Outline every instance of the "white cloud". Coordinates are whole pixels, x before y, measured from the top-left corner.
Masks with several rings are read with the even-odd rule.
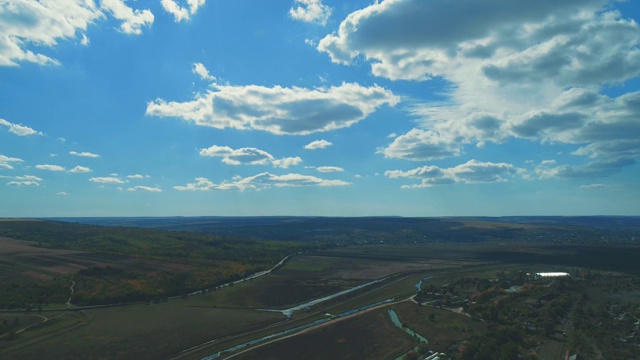
[[[144,176],[146,175],[136,174],[131,174],[133,175],[128,175],[127,178],[134,179],[138,179],[149,178],[149,176],[148,175]]]
[[[58,192],[57,195],[62,196],[68,196],[68,193],[64,192]]]
[[[117,177],[93,177],[88,180],[95,183],[108,184],[121,184],[125,183],[124,181]]]
[[[197,177],[195,183],[189,183],[184,186],[174,186],[174,190],[175,189],[179,191],[208,191],[215,188],[216,186],[215,184],[206,178],[202,177]]]
[[[237,190],[241,191],[248,190],[261,190],[270,188],[312,186],[330,187],[335,186],[346,186],[351,184],[341,180],[324,179],[313,176],[292,173],[284,175],[276,175],[266,172],[245,178],[237,177],[229,181],[224,181],[220,184],[216,184],[206,178],[202,177],[196,178],[196,183],[190,183],[184,186],[174,186],[174,189],[181,191],[199,191],[222,190]]]
[[[0,37],[0,66],[16,66],[22,62],[30,62],[42,65],[49,64],[58,64],[57,60],[31,50],[32,46],[44,46],[51,47],[56,45],[59,40],[75,38],[78,31],[86,31],[89,24],[102,16],[101,12],[95,5],[93,1],[79,0],[51,1],[22,0],[18,1],[3,2],[0,10],[0,34],[4,35]]]
[[[419,188],[430,187],[436,185],[459,183],[471,184],[474,183],[485,183],[504,182],[513,177],[525,171],[507,163],[480,162],[476,160],[471,160],[466,163],[449,168],[441,168],[437,166],[425,166],[406,171],[396,170],[386,171],[385,176],[394,179],[402,178],[417,179],[421,180],[421,184],[406,185],[402,188]]]
[[[16,135],[20,136],[39,135],[43,135],[43,133],[35,130],[29,127],[17,124],[14,124],[4,119],[0,118],[0,125],[8,128],[8,131]],[[0,52],[2,51],[1,44],[2,39],[0,42]],[[0,27],[1,29],[1,24]]]
[[[416,128],[403,135],[396,137],[392,143],[388,147],[378,151],[383,154],[388,158],[397,158],[418,161],[438,159],[460,155],[462,151],[460,144],[447,139],[439,133],[431,130],[424,131]]]
[[[7,183],[7,185],[18,186],[40,186],[38,182],[34,181],[11,181]]]
[[[247,147],[236,149],[226,146],[214,145],[208,148],[204,148],[200,150],[200,156],[217,157],[222,157],[222,162],[228,165],[264,165],[271,164],[276,167],[285,168],[299,164],[303,160],[298,157],[289,157],[281,159],[276,159],[269,153],[263,150],[251,147]]]
[[[206,0],[187,0],[187,7],[184,6],[180,6],[176,0],[161,0],[161,4],[165,11],[173,15],[176,22],[180,22],[184,20],[189,20],[191,16],[196,14],[199,8],[205,4]]]
[[[580,177],[605,176],[637,162],[640,148],[640,120],[639,93],[627,93],[614,98],[601,94],[604,87],[623,83],[640,75],[640,25],[610,7],[605,0],[478,1],[462,0],[454,7],[448,1],[390,0],[376,3],[349,15],[341,24],[338,32],[328,35],[319,42],[317,50],[327,53],[335,63],[350,64],[358,57],[371,64],[371,74],[393,80],[428,81],[435,78],[450,83],[446,100],[436,103],[413,103],[408,106],[409,113],[421,119],[418,128],[398,137],[390,146],[380,152],[386,156],[414,160],[434,159],[462,155],[465,146],[475,145],[482,148],[487,142],[501,143],[517,138],[548,144],[561,143],[579,147],[573,155],[585,157],[585,164],[578,166],[561,165],[545,176]]]
[[[334,166],[321,166],[316,168],[316,170],[319,172],[325,173],[334,172],[343,172],[344,170],[343,168]]]
[[[140,186],[136,186],[134,187],[128,188],[128,191],[132,191],[133,192],[137,191],[156,192],[162,192],[162,189],[158,187]]]
[[[295,0],[293,4],[297,7],[293,7],[289,10],[289,14],[293,19],[307,22],[313,22],[325,25],[332,12],[332,8],[323,4],[321,0]]]
[[[23,176],[19,176],[15,177],[16,180],[27,181],[42,181],[43,179],[36,176],[30,175],[25,175]]]
[[[260,130],[276,134],[306,135],[317,132],[334,130],[349,127],[365,118],[379,107],[386,104],[393,106],[400,100],[389,91],[379,86],[366,87],[353,83],[344,83],[339,86],[311,89],[294,87],[288,88],[279,86],[267,87],[256,85],[236,86],[214,84],[206,94],[197,94],[194,100],[184,102],[166,101],[159,99],[148,103],[146,112],[148,116],[176,117],[188,122],[219,129]]]
[[[100,155],[89,152],[80,152],[72,151],[68,154],[80,157],[99,158],[100,156]]]
[[[210,74],[208,70],[206,68],[202,63],[194,63],[193,66],[192,72],[200,76],[201,79],[209,81],[215,81],[216,77]]]
[[[61,166],[57,165],[45,164],[41,164],[43,165],[36,165],[35,168],[43,170],[52,171],[56,172],[65,171],[65,168]]]
[[[90,168],[81,166],[77,166],[72,169],[68,171],[71,173],[85,173],[93,171]]]
[[[110,13],[115,18],[122,21],[120,28],[121,31],[127,34],[132,34],[137,35],[142,34],[142,27],[146,26],[149,27],[154,23],[154,16],[151,11],[147,9],[143,10],[133,9],[127,6],[123,0],[100,0],[100,4],[102,9]]]
[[[16,176],[14,181],[11,181],[7,183],[7,185],[14,186],[33,186],[35,187],[40,186],[39,181],[42,181],[43,179],[36,176],[29,175],[25,175],[23,176]]]
[[[288,157],[286,158],[273,160],[272,162],[273,166],[280,168],[286,168],[300,164],[303,160],[299,157]]]
[[[12,169],[14,168],[12,164],[10,163],[17,162],[21,162],[25,161],[19,158],[10,157],[3,155],[0,154],[0,169]]]
[[[593,189],[601,189],[607,187],[603,184],[597,183],[594,184],[584,185],[579,186],[580,189],[584,189],[588,190]]]
[[[274,158],[272,155],[265,151],[255,148],[244,147],[246,148],[233,149],[227,146],[222,146],[214,145],[208,148],[204,148],[200,150],[200,156],[217,157],[222,157],[222,162],[229,165],[264,165],[270,163]]]
[[[55,47],[61,41],[80,38],[79,43],[84,46],[88,46],[90,42],[86,34],[88,26],[106,18],[106,13],[121,21],[120,30],[128,34],[141,34],[144,26],[150,27],[155,19],[150,10],[135,10],[128,6],[125,0],[100,0],[97,6],[98,0],[18,0],[16,1],[4,1],[0,7],[0,42],[0,66],[17,66],[21,63],[28,62],[44,65],[59,65],[57,60],[42,53],[38,49]],[[195,13],[198,7],[204,4],[204,0],[187,0],[191,12]]]
[[[304,146],[304,149],[310,150],[323,149],[333,145],[332,143],[323,139],[321,140],[317,140],[310,143]]]

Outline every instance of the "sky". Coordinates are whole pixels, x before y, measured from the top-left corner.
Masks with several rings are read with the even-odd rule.
[[[574,0],[388,0],[384,1],[278,0],[0,0],[0,217],[151,216],[260,216],[264,215],[349,216],[640,215],[640,4],[634,1]]]

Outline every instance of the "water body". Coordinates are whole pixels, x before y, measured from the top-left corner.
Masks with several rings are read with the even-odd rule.
[[[420,341],[428,344],[428,340],[422,336],[416,333],[408,327],[404,327],[402,323],[400,321],[398,317],[396,312],[393,310],[389,310],[388,312],[394,325],[399,328],[406,332],[413,337],[417,338]]]
[[[415,333],[414,331],[407,327],[403,326],[398,317],[396,312],[393,310],[388,310],[388,312],[392,321],[394,325],[407,333],[411,336],[418,339],[420,343],[421,342],[428,344],[428,340],[419,334]],[[396,360],[400,360],[403,358],[404,354],[402,354],[402,355],[396,358]],[[419,349],[418,345],[411,350],[417,351]]]
[[[354,314],[356,313],[376,306],[394,301],[395,299],[391,298],[352,310],[346,311],[342,313],[308,323],[259,338],[228,348],[216,353],[203,358],[201,360],[213,360],[219,357],[223,354],[232,352],[273,339],[301,331],[333,320],[339,318]]]
[[[274,309],[260,309],[260,311],[280,312],[284,315],[290,318],[297,311],[305,309],[315,305],[332,299],[361,289],[368,286],[381,282],[389,278],[382,278],[345,290],[339,292],[331,295],[320,298],[301,304],[295,306],[287,309],[282,310]]]
[[[423,283],[423,281],[425,281],[431,278],[432,278],[432,276],[428,276],[419,280],[415,285],[417,291],[420,291]]]

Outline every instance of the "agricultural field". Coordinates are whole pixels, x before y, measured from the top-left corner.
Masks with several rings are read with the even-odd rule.
[[[462,243],[385,244],[339,247],[256,240],[235,240],[203,234],[81,225],[70,225],[69,233],[63,236],[65,224],[40,222],[23,223],[0,229],[0,264],[3,268],[0,319],[0,359],[115,359],[202,359],[207,357],[249,359],[410,358],[430,351],[444,353],[451,359],[484,359],[489,353],[498,354],[497,359],[563,359],[567,350],[597,359],[632,357],[638,355],[640,270],[636,264],[640,249],[632,244],[602,245],[506,242],[502,241]],[[571,273],[571,278],[543,281],[527,278],[522,274],[551,271]],[[184,250],[182,255],[168,257],[158,248],[165,243]],[[398,328],[389,317],[389,311],[394,310],[403,328]],[[429,340],[421,343],[406,333],[407,329]],[[120,239],[110,251],[103,251],[109,239]],[[253,272],[262,271],[259,277],[243,279]],[[188,254],[207,253],[191,261]],[[97,307],[92,306],[87,294],[92,294]],[[44,236],[50,228],[52,236]]]
[[[392,324],[385,309],[378,309],[359,316],[345,319],[287,339],[258,347],[234,357],[239,360],[262,359],[274,360],[283,358],[296,359],[392,359],[402,354],[408,349],[415,346],[415,340]]]

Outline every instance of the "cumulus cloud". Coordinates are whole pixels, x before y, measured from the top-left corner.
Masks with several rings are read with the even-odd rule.
[[[65,168],[61,166],[57,165],[46,164],[42,164],[40,165],[36,165],[35,168],[43,170],[58,172],[65,171]]]
[[[187,0],[187,6],[180,6],[176,0],[161,0],[161,3],[164,10],[174,16],[176,22],[180,22],[184,20],[189,20],[191,16],[196,14],[199,8],[205,4],[206,0]]]
[[[11,163],[19,162],[23,162],[25,160],[19,159],[21,158],[10,157],[3,155],[0,154],[0,169],[14,169],[13,165]]]
[[[12,123],[4,119],[0,118],[0,125],[7,127],[9,132],[19,136],[40,135],[44,134],[35,130],[29,127],[17,124]],[[1,43],[0,46],[0,53],[1,51]]]
[[[128,175],[127,178],[132,179],[140,179],[149,178],[149,176],[147,175],[135,174],[131,174],[133,175]]]
[[[124,184],[125,182],[121,179],[118,177],[111,176],[109,177],[93,177],[88,180],[95,183],[108,184]]]
[[[519,174],[523,174],[524,170],[506,163],[480,162],[476,160],[471,160],[463,164],[448,168],[443,168],[436,166],[425,166],[406,171],[398,170],[385,171],[385,176],[393,179],[404,178],[421,180],[420,184],[404,185],[403,188],[418,188],[431,187],[435,185],[462,183],[468,184],[475,183],[487,183],[504,182]]]
[[[621,84],[640,75],[640,26],[609,6],[606,0],[573,0],[561,1],[543,0],[538,2],[490,0],[484,1],[463,0],[456,4],[467,11],[461,13],[447,1],[390,0],[376,3],[351,14],[342,22],[337,33],[328,35],[318,43],[318,50],[328,54],[334,63],[350,64],[358,57],[371,64],[372,75],[395,80],[428,81],[435,78],[450,83],[446,101],[437,103],[414,103],[407,107],[409,112],[420,119],[419,127],[399,137],[381,152],[388,157],[423,160],[462,155],[465,146],[474,145],[482,147],[488,142],[502,143],[514,138],[525,139],[543,144],[564,143],[580,147],[573,155],[585,157],[585,163],[580,167],[563,165],[546,174],[566,177],[603,176],[635,163],[639,152],[640,119],[637,93],[627,93],[614,98],[602,94],[602,89],[609,84]]]
[[[16,186],[40,186],[38,182],[34,181],[11,181],[7,183],[7,185]]]
[[[299,157],[286,157],[288,158],[276,159],[272,161],[273,166],[280,168],[286,168],[300,164],[303,160]]]
[[[162,192],[162,189],[158,187],[140,186],[137,186],[129,188],[126,190],[133,192],[137,191],[156,192]]]
[[[324,179],[313,176],[293,173],[282,175],[276,175],[266,172],[252,176],[243,178],[238,176],[230,181],[224,181],[220,184],[216,184],[206,178],[202,177],[196,178],[196,182],[188,184],[184,186],[174,186],[174,189],[181,191],[199,191],[222,190],[237,190],[241,191],[250,190],[261,190],[270,188],[312,186],[328,187],[337,186],[346,186],[351,184],[342,180],[328,179]]]
[[[137,35],[142,34],[142,27],[146,26],[149,27],[154,23],[154,16],[150,10],[146,9],[145,10],[133,9],[125,4],[124,0],[100,0],[100,4],[102,9],[110,13],[115,18],[122,21],[120,28],[121,31],[127,34],[132,34]]]
[[[320,24],[325,25],[332,13],[332,8],[322,3],[322,0],[294,0],[294,6],[289,10],[289,14],[293,19],[308,22],[314,22]]]
[[[100,155],[89,152],[80,152],[72,151],[68,153],[71,155],[80,157],[99,158],[100,156]]]
[[[261,130],[276,134],[306,135],[317,132],[328,131],[349,127],[365,118],[379,107],[387,104],[393,107],[400,100],[392,92],[377,85],[366,87],[353,83],[344,83],[339,86],[311,89],[295,87],[288,88],[279,86],[267,87],[256,85],[237,86],[212,83],[212,89],[203,94],[197,94],[194,100],[184,102],[157,100],[148,103],[146,112],[148,116],[174,117],[203,126],[213,127],[218,129]]]
[[[332,143],[323,139],[321,140],[317,140],[310,143],[304,146],[304,149],[311,150],[323,149],[333,145]]]
[[[174,189],[181,191],[208,191],[212,189],[216,188],[216,184],[215,184],[206,178],[202,177],[196,177],[194,183],[189,183],[184,186],[174,186]]]
[[[25,175],[23,176],[19,176],[15,177],[16,180],[25,181],[42,181],[43,179],[36,176],[30,175]]]
[[[68,171],[71,173],[85,173],[93,171],[90,168],[81,166],[77,166],[72,169]]]
[[[30,175],[26,175],[22,176],[16,176],[13,181],[8,182],[7,185],[16,186],[40,186],[39,181],[42,181],[43,179],[36,176]]]
[[[64,192],[58,192],[57,195],[62,196],[68,196],[68,193]]]
[[[33,0],[19,0],[21,1],[4,2],[0,9],[0,19],[7,19],[0,22],[0,54],[0,66],[16,66],[24,62],[29,62],[41,65],[58,65],[59,61],[39,52],[33,48],[54,47],[61,41],[73,39],[80,37],[80,44],[84,46],[89,45],[89,40],[85,33],[90,25],[104,18],[109,14],[118,20],[122,21],[120,29],[125,34],[142,34],[142,27],[153,25],[154,17],[150,10],[135,10],[130,7],[122,0],[102,0],[98,1],[88,0],[43,1]],[[191,0],[190,3],[201,3],[197,0]]]
[[[462,151],[460,144],[451,141],[437,132],[429,130],[426,131],[416,128],[403,135],[396,137],[392,143],[387,147],[379,151],[384,154],[386,158],[398,158],[418,161],[438,159],[460,155]]]
[[[281,159],[277,159],[269,153],[263,150],[251,147],[247,147],[236,149],[226,146],[214,145],[208,148],[204,148],[200,150],[200,156],[217,157],[222,157],[222,162],[228,165],[266,165],[271,164],[276,167],[285,168],[299,164],[303,160],[299,157],[289,157]]]
[[[0,66],[16,66],[22,62],[30,62],[42,65],[51,64],[58,64],[58,61],[45,55],[29,50],[33,45],[50,47],[56,45],[59,40],[75,38],[78,32],[86,31],[87,26],[103,15],[92,1],[79,0],[51,1],[24,0],[22,1],[4,2],[0,9],[0,27],[0,53]]]
[[[334,172],[343,172],[344,170],[343,168],[335,166],[321,166],[316,168],[316,170],[319,172],[325,173]]]

